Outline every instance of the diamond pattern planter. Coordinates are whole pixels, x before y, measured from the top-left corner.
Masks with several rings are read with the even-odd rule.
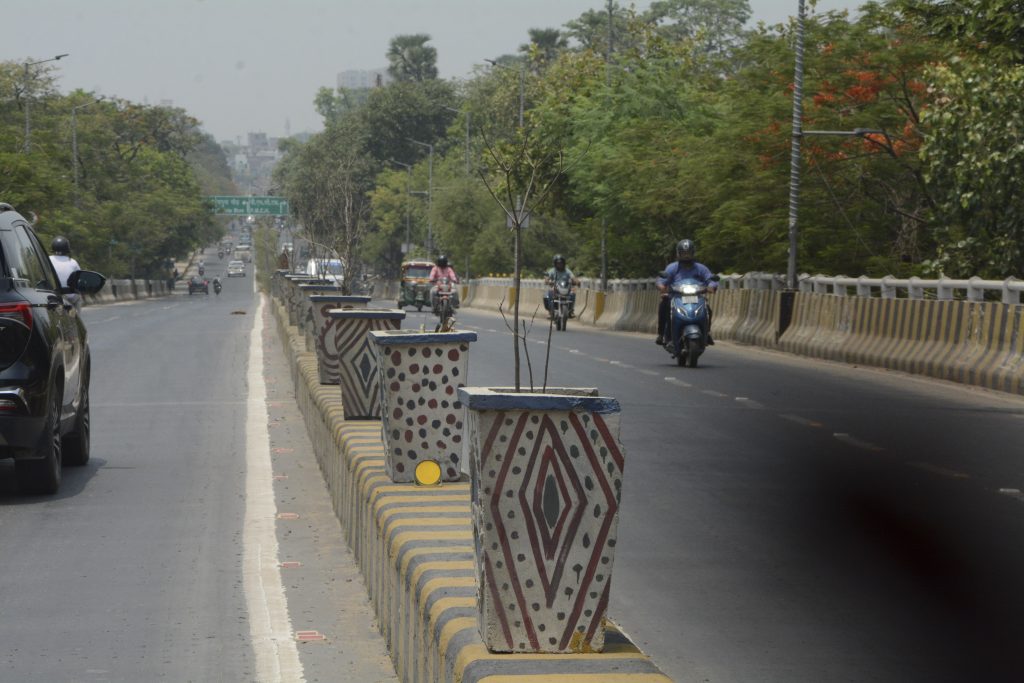
[[[383,309],[349,310],[331,309],[328,314],[333,319],[337,320],[338,332],[336,341],[339,354],[339,374],[345,420],[370,419],[379,419],[381,414],[379,378],[377,368],[375,347],[368,337],[368,332],[398,329],[406,315],[404,311]]]
[[[461,464],[464,412],[456,391],[467,382],[469,344],[478,338],[475,332],[427,333],[410,330],[370,332],[370,339],[376,346],[381,388],[382,420],[382,438],[385,449],[385,473],[396,483],[413,483],[416,464],[428,458],[440,464],[442,481],[457,481],[461,476]]]
[[[614,399],[596,396],[596,390],[551,389],[551,394],[513,393],[500,389],[462,388],[458,393],[467,410],[467,446],[470,458],[476,555],[479,628],[485,645],[492,652],[546,653],[578,653],[602,650],[604,643],[603,619],[607,610],[614,557],[624,457],[618,436],[620,407]]]
[[[314,320],[313,327],[314,349],[317,355],[319,379],[321,384],[340,384],[340,358],[338,348],[339,327],[338,320],[329,316],[329,311],[336,309],[366,309],[371,297],[327,294],[316,294],[309,297]]]

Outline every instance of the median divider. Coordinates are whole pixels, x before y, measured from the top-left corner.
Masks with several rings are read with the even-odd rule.
[[[307,352],[299,331],[288,323],[286,309],[275,299],[272,307],[288,357],[299,405],[337,514],[350,547],[359,562],[378,620],[400,679],[407,682],[422,681],[513,683],[517,681],[562,681],[578,683],[666,683],[671,680],[613,624],[607,624],[604,652],[573,654],[492,654],[484,647],[477,621],[477,601],[470,484],[467,478],[432,488],[393,483],[385,471],[385,451],[378,421],[345,421],[339,387],[320,384],[315,356]],[[474,296],[497,297],[499,292],[477,289]]]

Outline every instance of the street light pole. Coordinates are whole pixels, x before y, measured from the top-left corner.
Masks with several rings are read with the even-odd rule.
[[[521,63],[519,71],[519,100],[518,127],[521,129],[524,123],[525,96],[525,63]],[[495,68],[510,69],[507,65],[499,63],[494,60],[488,59],[484,59]]]
[[[61,54],[49,59],[40,60],[35,62],[26,62],[24,65],[24,83],[25,103],[24,107],[25,113],[25,129],[23,153],[28,154],[30,151],[31,128],[30,113],[30,100],[29,85],[30,67],[49,62],[59,60],[69,55],[69,53]]]
[[[99,98],[91,102],[72,107],[72,145],[73,167],[73,173],[75,193],[75,204],[77,208],[80,202],[79,193],[79,171],[77,135],[77,111],[98,102],[103,98]]]
[[[409,197],[411,194],[411,177],[412,165],[397,161],[392,159],[391,163],[404,167],[407,171],[407,176],[406,197],[405,201],[406,205],[406,228],[404,249],[402,254],[407,254],[410,249],[411,232],[410,227],[410,217],[411,211],[409,205]]]
[[[408,141],[420,146],[428,148],[429,152],[428,167],[428,227],[427,246],[428,257],[433,255],[432,224],[432,172],[434,148],[433,144],[426,143],[409,138],[407,138]]]
[[[794,291],[798,288],[797,271],[798,217],[800,187],[802,123],[803,80],[805,0],[799,0],[798,8],[792,121],[791,157],[789,207],[789,248],[787,270],[787,289]]]

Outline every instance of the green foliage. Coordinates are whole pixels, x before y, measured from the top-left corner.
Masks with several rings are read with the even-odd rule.
[[[426,34],[417,34],[413,35],[398,35],[391,40],[387,54],[387,58],[389,62],[388,73],[397,81],[415,81],[419,82],[436,79],[438,74],[436,66],[437,54],[436,48],[427,44],[431,38]]]

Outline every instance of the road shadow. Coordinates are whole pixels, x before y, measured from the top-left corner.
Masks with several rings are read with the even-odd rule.
[[[31,505],[55,501],[75,497],[82,493],[100,469],[106,465],[107,461],[101,458],[92,457],[87,465],[80,467],[63,467],[62,481],[59,491],[52,495],[31,495],[23,493],[19,489],[15,472],[15,465],[12,459],[0,460],[0,506],[12,506]]]

